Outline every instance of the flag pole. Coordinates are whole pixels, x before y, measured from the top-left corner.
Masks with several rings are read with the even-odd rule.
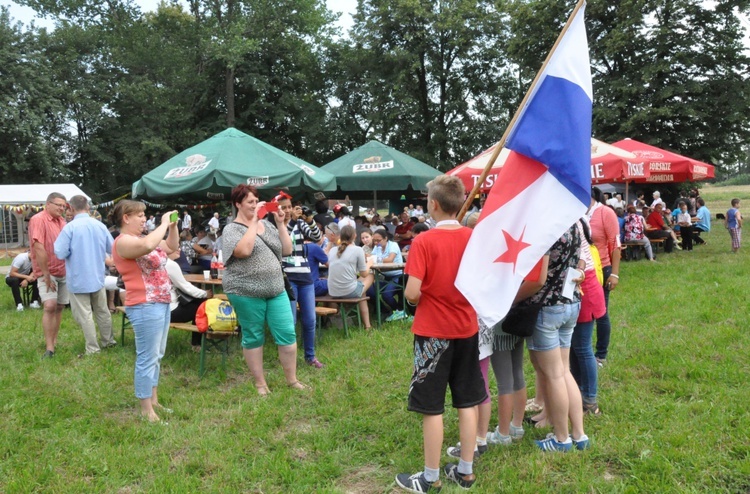
[[[506,142],[509,132],[514,126],[532,93],[551,58],[581,7],[585,4],[585,0],[578,0],[575,7],[545,60],[528,89],[522,101],[511,120],[481,174],[468,195],[466,200],[458,214],[457,219],[461,221],[473,200],[496,161]]]

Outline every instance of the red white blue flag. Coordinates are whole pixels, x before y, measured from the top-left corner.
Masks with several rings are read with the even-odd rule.
[[[506,145],[511,151],[489,195],[462,259],[455,285],[473,305],[483,323],[493,325],[505,317],[524,278],[559,237],[578,219],[584,215],[590,202],[590,184],[592,88],[583,6],[573,18],[538,80],[508,137]]]

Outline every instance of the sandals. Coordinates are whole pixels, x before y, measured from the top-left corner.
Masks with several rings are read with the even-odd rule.
[[[167,414],[173,414],[175,410],[166,407],[159,403],[152,405],[154,409],[157,409]]]
[[[310,386],[307,385],[297,380],[291,383],[287,383],[287,386],[293,389],[300,390],[311,390]]]
[[[589,415],[598,416],[602,415],[602,413],[597,403],[588,404],[584,403],[583,406],[583,411],[585,415]]]
[[[266,384],[259,386],[256,384],[255,386],[257,391],[259,395],[263,397],[267,396],[271,393],[269,388],[267,384]]]

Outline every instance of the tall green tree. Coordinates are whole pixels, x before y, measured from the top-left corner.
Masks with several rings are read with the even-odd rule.
[[[32,183],[49,181],[67,177],[67,170],[59,165],[62,161],[64,142],[64,120],[61,114],[62,106],[58,98],[61,89],[54,83],[51,66],[46,59],[43,48],[49,37],[44,30],[28,29],[24,30],[21,25],[12,21],[7,8],[0,6],[0,183]]]
[[[335,96],[339,104],[335,111],[354,129],[352,138],[362,135],[381,140],[426,162],[445,169],[487,146],[499,138],[512,110],[509,95],[516,93],[514,71],[504,55],[507,42],[507,17],[503,3],[472,0],[361,0],[351,35],[353,46],[340,49],[342,57],[335,69],[338,78]]]

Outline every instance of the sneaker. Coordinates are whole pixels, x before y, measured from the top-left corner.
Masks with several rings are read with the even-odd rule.
[[[439,479],[434,482],[428,482],[424,477],[424,472],[418,472],[418,473],[411,475],[404,473],[396,475],[396,484],[404,490],[415,493],[435,493],[440,491],[442,487],[442,483]]]
[[[588,437],[585,433],[577,440],[572,438],[572,434],[570,437],[573,444],[576,448],[577,449],[582,451],[588,449],[590,446],[590,442]]]
[[[398,310],[393,312],[390,316],[385,319],[385,322],[391,322],[401,320],[406,318],[407,316],[404,310]]]
[[[508,445],[512,444],[512,438],[510,435],[504,436],[506,435],[501,434],[497,426],[496,429],[488,434],[487,439],[488,444],[509,446]]]
[[[111,348],[116,346],[117,345],[117,341],[116,340],[112,340],[111,342],[105,345],[103,345],[103,348]]]
[[[458,465],[454,463],[449,463],[444,466],[444,471],[448,479],[454,481],[460,487],[464,489],[469,489],[473,485],[476,480],[476,475],[472,473],[473,474],[466,474],[466,475],[459,473],[457,469]]]
[[[41,359],[45,359],[54,357],[55,353],[52,351],[46,350]]]
[[[24,311],[24,305],[21,303],[20,302],[17,306],[16,310],[19,312],[20,312]]]
[[[595,357],[595,359],[599,368],[603,368],[606,362],[606,359],[602,359],[598,357]]]
[[[33,309],[40,309],[41,307],[40,303],[38,301],[34,301],[30,304],[30,308]]]
[[[324,364],[317,360],[317,358],[312,358],[314,359],[308,360],[306,361],[307,365],[312,366],[310,367],[319,368],[317,369],[324,367]]]
[[[572,438],[568,437],[565,442],[560,442],[556,440],[554,433],[549,433],[544,440],[538,440],[534,441],[537,446],[544,452],[566,452],[570,451],[573,446]]]
[[[676,249],[681,251],[682,249],[681,245],[677,244],[676,245],[675,243],[674,248],[676,248]]]
[[[519,441],[523,438],[525,431],[523,427],[522,426],[518,427],[514,426],[511,422],[510,427],[510,437],[511,437],[513,441]]]
[[[446,452],[448,456],[460,459],[461,455],[461,444],[459,441],[455,447],[448,447]],[[477,445],[474,451],[474,459],[477,459],[488,450],[487,444],[483,445]],[[489,442],[489,436],[488,438],[488,444]]]

